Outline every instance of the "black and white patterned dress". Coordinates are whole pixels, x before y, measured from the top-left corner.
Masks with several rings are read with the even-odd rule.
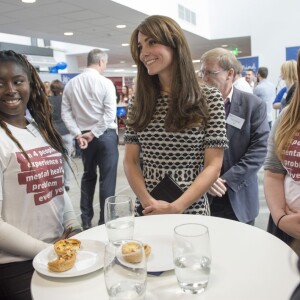
[[[172,177],[184,191],[190,186],[202,170],[204,163],[204,150],[207,148],[227,148],[227,142],[224,112],[224,103],[220,93],[217,89],[204,86],[202,88],[207,100],[209,113],[210,117],[207,125],[204,129],[198,127],[187,129],[183,132],[165,132],[164,123],[168,107],[168,97],[164,96],[158,99],[156,109],[151,120],[146,129],[140,132],[135,132],[129,128],[126,129],[124,139],[126,144],[140,144],[143,155],[143,172],[147,190],[150,192],[164,177],[166,173]],[[193,214],[210,215],[209,205],[206,194],[187,209],[183,213]],[[139,205],[138,199],[135,207]]]

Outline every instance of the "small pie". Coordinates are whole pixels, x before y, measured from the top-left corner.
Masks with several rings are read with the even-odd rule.
[[[57,255],[59,256],[67,254],[69,254],[72,252],[76,251],[80,248],[81,244],[81,243],[79,240],[75,239],[65,239],[57,241],[54,245],[54,249]]]
[[[129,242],[127,243],[122,245],[122,253],[123,257],[127,262],[132,263],[137,263],[141,262],[142,258],[142,252],[140,251],[141,247],[138,243],[133,242]],[[149,256],[151,252],[151,248],[148,244],[144,244],[144,249],[146,257],[148,257]]]
[[[62,272],[66,271],[70,269],[74,266],[76,259],[77,254],[76,252],[72,252],[69,256],[68,254],[60,256],[55,260],[48,262],[48,268],[50,271],[57,272]]]

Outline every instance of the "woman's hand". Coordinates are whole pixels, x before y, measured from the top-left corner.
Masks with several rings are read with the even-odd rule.
[[[180,213],[176,207],[173,203],[169,203],[165,201],[161,200],[156,200],[155,203],[152,204],[148,206],[143,210],[143,214],[146,215],[167,214],[176,214]]]

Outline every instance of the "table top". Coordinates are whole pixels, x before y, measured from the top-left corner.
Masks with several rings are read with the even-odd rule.
[[[258,228],[238,222],[220,218],[195,215],[155,215],[135,218],[135,229],[134,238],[142,240],[144,236],[157,236],[161,235],[168,236],[170,241],[172,240],[174,227],[184,223],[200,223],[205,225],[209,228],[212,256],[211,272],[208,286],[206,291],[199,295],[192,295],[182,292],[178,286],[174,270],[168,271],[159,276],[148,275],[146,300],[162,299],[166,300],[189,299],[214,300],[218,299],[227,300],[281,300],[288,299],[300,279],[296,266],[297,256],[287,245],[272,235]],[[34,272],[31,284],[32,295],[34,300],[57,300],[69,298],[73,300],[92,299],[109,299],[104,283],[103,268],[92,273],[76,277],[62,278],[48,277]],[[99,240],[108,243],[105,226],[101,225],[81,233],[75,236],[79,239]],[[171,246],[169,255],[172,256]]]

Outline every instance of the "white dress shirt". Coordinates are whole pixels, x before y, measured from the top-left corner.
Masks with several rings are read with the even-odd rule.
[[[62,118],[70,133],[75,137],[83,131],[91,131],[96,138],[103,134],[106,129],[117,129],[116,118],[116,92],[112,81],[104,77],[96,70],[92,68],[86,68],[83,72],[69,81],[64,89],[62,103]]]

